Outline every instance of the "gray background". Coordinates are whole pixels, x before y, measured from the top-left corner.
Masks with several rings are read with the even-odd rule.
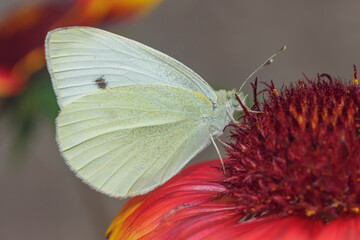
[[[145,43],[174,57],[189,66],[216,88],[224,88],[229,89],[239,87],[244,79],[260,64],[268,57],[284,45],[289,49],[278,57],[273,64],[257,74],[262,81],[274,80],[279,88],[283,83],[288,84],[302,77],[302,72],[311,77],[324,72],[351,80],[353,75],[352,64],[360,65],[360,53],[359,49],[360,35],[360,0],[348,1],[280,1],[192,0],[167,0],[146,18],[126,25],[118,24],[102,27],[107,29]],[[54,134],[54,126],[39,118],[39,125],[32,139],[30,149],[23,164],[16,167],[9,163],[9,148],[12,134],[7,120],[0,121],[0,239],[103,239],[108,226],[126,200],[113,199],[92,190],[75,177],[65,165],[57,150]],[[196,157],[195,162],[218,157],[212,146]],[[10,5],[25,1],[18,0],[13,2],[0,0],[0,14],[8,11]],[[250,88],[248,83],[244,90],[249,92]]]

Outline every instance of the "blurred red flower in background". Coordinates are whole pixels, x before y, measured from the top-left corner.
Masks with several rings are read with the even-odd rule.
[[[43,47],[45,36],[48,31],[59,27],[79,25],[94,26],[106,23],[113,20],[125,20],[144,15],[159,3],[162,0],[72,0],[68,1],[55,2],[49,1],[41,4],[23,5],[18,7],[4,17],[0,23],[0,44],[2,47],[0,54],[0,98],[16,96],[22,92],[30,76],[45,66]]]
[[[144,195],[133,197],[121,210],[108,229],[107,235],[110,240],[139,239],[185,239],[189,240],[206,239],[246,239],[319,240],[340,239],[355,240],[360,238],[360,109],[360,90],[356,76],[352,83],[346,84],[340,79],[335,79],[325,73],[313,81],[306,79],[278,92],[272,83],[267,85],[267,96],[261,104],[257,101],[256,82],[253,86],[255,98],[252,111],[245,110],[245,114],[239,119],[240,123],[233,125],[230,145],[227,149],[229,157],[225,162],[226,173],[224,174],[219,160],[209,161],[194,165],[184,170],[163,185]]]

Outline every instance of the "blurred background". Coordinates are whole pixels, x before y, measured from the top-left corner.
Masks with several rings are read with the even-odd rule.
[[[272,1],[164,0],[68,0],[64,1],[40,0],[25,0],[7,1],[1,0],[0,5],[0,189],[0,239],[104,239],[105,231],[126,200],[113,199],[92,190],[75,177],[66,166],[57,149],[54,131],[54,120],[58,111],[43,57],[43,41],[47,31],[60,26],[81,25],[96,26],[134,39],[161,51],[179,60],[197,72],[216,89],[223,88],[227,89],[238,88],[244,79],[268,57],[285,45],[289,48],[275,59],[274,63],[256,74],[260,81],[274,81],[278,88],[302,78],[304,74],[313,79],[317,73],[328,73],[352,81],[354,63],[360,67],[360,4],[359,0],[339,1],[332,0],[322,1]],[[209,146],[205,151],[198,155],[193,161],[218,158],[214,148]],[[244,92],[251,93],[250,84],[246,84]]]

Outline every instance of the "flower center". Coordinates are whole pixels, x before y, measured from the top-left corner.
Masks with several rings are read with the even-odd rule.
[[[359,108],[360,100],[360,89],[357,84],[356,71],[353,83],[346,84],[340,79],[335,79],[326,74],[321,75],[314,81],[306,79],[280,91],[276,90],[273,83],[267,85],[267,97],[262,104],[258,103],[255,82],[254,87],[255,100],[252,109],[262,113],[246,112],[242,118],[241,123],[235,126],[232,132],[232,141],[228,150],[229,160],[226,164],[226,176],[223,183],[228,189],[223,195],[235,199],[238,203],[239,209],[246,214],[262,214],[299,215],[307,217],[321,217],[326,223],[343,214],[360,214],[360,112]]]

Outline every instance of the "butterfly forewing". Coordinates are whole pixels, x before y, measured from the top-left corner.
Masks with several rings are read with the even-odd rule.
[[[57,29],[48,34],[45,45],[47,65],[52,78],[54,88],[57,95],[60,108],[61,108],[81,97],[96,91],[123,86],[141,84],[159,84],[177,87],[199,93],[207,98],[214,103],[217,98],[213,89],[199,76],[187,67],[174,59],[158,51],[137,42],[99,29],[86,27],[73,27]]]

